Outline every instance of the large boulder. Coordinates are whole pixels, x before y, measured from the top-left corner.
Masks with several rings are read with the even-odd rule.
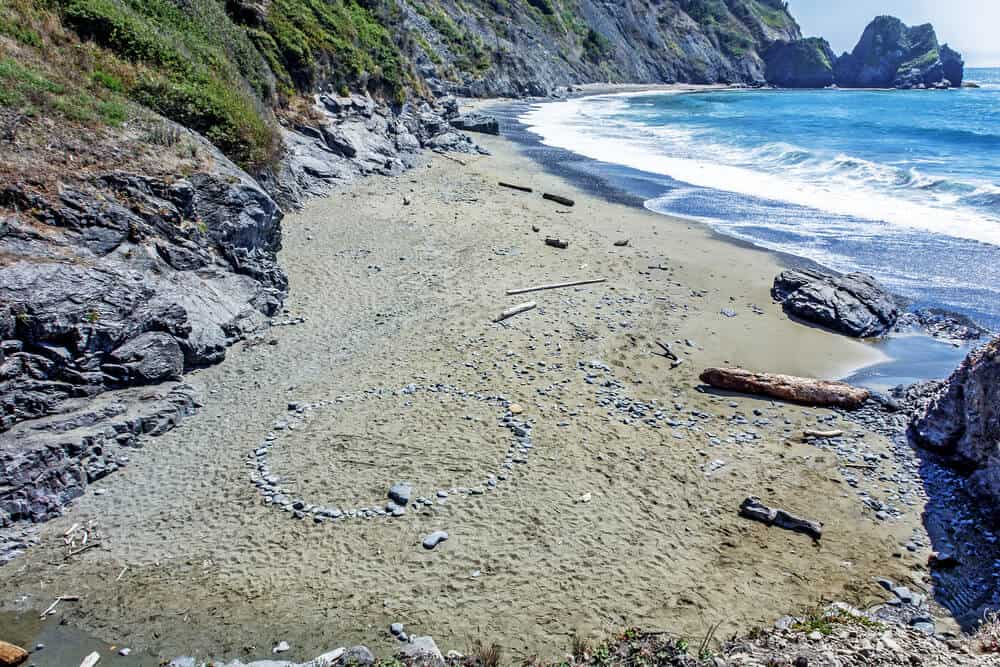
[[[456,128],[461,130],[494,135],[499,135],[499,122],[495,117],[475,112],[471,112],[455,117],[450,120],[451,125]]]
[[[867,26],[860,40],[851,53],[845,53],[836,63],[834,69],[836,84],[842,87],[869,88],[886,88],[945,87],[958,84],[948,74],[961,82],[963,65],[960,54],[951,49],[940,46],[933,26],[929,24],[910,27],[897,18],[889,16],[879,16]],[[949,65],[946,73],[945,61]]]
[[[840,276],[813,269],[795,269],[782,272],[774,281],[772,294],[789,314],[847,335],[857,337],[871,337],[883,335],[892,328],[899,316],[899,308],[895,298],[870,276],[858,273]]]
[[[763,53],[766,80],[772,85],[789,88],[823,88],[834,84],[834,67],[836,57],[828,42],[821,38],[809,38],[791,42],[777,41]]]
[[[110,356],[112,360],[126,368],[131,379],[140,383],[151,383],[180,378],[184,370],[184,355],[178,342],[169,334],[161,332],[148,332],[130,340],[120,347],[111,352]]]
[[[989,506],[996,507],[1000,497],[1000,336],[971,353],[941,387],[925,409],[914,417],[910,425],[910,435],[915,442],[926,448],[931,449],[972,470],[972,479],[976,488],[986,497]]]

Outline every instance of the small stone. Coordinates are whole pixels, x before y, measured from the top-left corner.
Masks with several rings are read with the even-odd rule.
[[[448,533],[444,531],[435,531],[423,539],[422,546],[428,550],[432,550],[442,542],[449,539]]]
[[[131,654],[131,648],[121,648],[118,652],[119,655],[125,657]]]
[[[510,405],[509,409],[512,414],[519,414],[523,413],[523,407],[519,404],[515,403]]]
[[[404,482],[395,484],[390,488],[388,496],[395,503],[401,507],[405,507],[409,504],[412,493],[412,486],[409,484]]]
[[[277,654],[286,652],[290,650],[289,644],[285,641],[281,641],[272,649],[272,653]]]
[[[404,630],[404,624],[397,622],[390,624],[390,632],[395,636],[400,635]]]
[[[814,630],[807,635],[807,637],[810,641],[817,642],[823,640],[823,635],[818,631]]]

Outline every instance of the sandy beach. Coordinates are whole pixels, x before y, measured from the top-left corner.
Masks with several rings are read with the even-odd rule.
[[[68,625],[132,650],[134,663],[182,654],[244,659],[264,656],[282,639],[293,647],[285,657],[305,659],[336,646],[363,643],[382,653],[393,650],[388,624],[402,621],[412,634],[432,634],[442,648],[468,649],[477,639],[499,643],[510,662],[531,655],[557,657],[575,635],[598,636],[624,626],[662,629],[699,640],[716,622],[722,638],[834,599],[860,603],[878,598],[875,576],[907,582],[927,553],[897,553],[919,526],[919,506],[896,522],[879,523],[838,471],[836,456],[802,442],[802,430],[820,425],[853,433],[859,428],[825,411],[699,391],[698,372],[720,364],[834,379],[880,359],[869,346],[788,320],[768,294],[781,260],[773,254],[725,242],[703,227],[588,195],[530,161],[504,138],[476,137],[492,156],[429,157],[426,165],[398,177],[364,179],[285,218],[282,260],[292,285],[284,319],[305,318],[231,349],[225,363],[189,375],[205,403],[199,414],[132,454],[128,468],[92,486],[65,517],[42,525],[40,545],[0,572],[3,608],[9,611],[44,609],[56,595],[79,595],[59,612]],[[312,522],[263,504],[246,459],[273,432],[272,469],[311,504],[352,508],[384,504],[390,484],[405,480],[434,503],[400,517]],[[532,426],[534,449],[495,490],[438,498],[435,491],[476,488],[495,473],[511,440],[497,407],[469,394],[500,395],[519,404]],[[822,542],[740,519],[736,508],[749,495],[824,523]],[[100,546],[67,559],[61,536],[73,523],[94,520],[103,536]],[[506,297],[506,289],[600,277],[604,284]],[[685,362],[678,368],[653,353],[655,339],[669,341]],[[491,322],[503,309],[532,299],[539,307],[500,324]],[[422,537],[441,528],[451,537],[432,551],[421,548]],[[573,198],[572,209],[541,199],[543,190]],[[641,419],[627,413],[629,400],[656,407]],[[865,434],[866,450],[887,452],[883,438]],[[533,187],[531,194],[498,187],[498,180]],[[570,241],[566,250],[545,245],[547,235]],[[440,383],[457,389],[443,394],[422,389]],[[289,403],[319,405],[296,416]],[[414,393],[392,393],[413,383]]]

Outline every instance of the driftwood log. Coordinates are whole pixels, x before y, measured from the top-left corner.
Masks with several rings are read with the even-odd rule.
[[[565,249],[569,247],[569,242],[565,240],[557,238],[551,237],[547,237],[544,241],[545,244],[549,246],[561,249]]]
[[[569,207],[574,206],[575,202],[568,198],[558,195],[548,193],[544,193],[543,198],[550,201]]]
[[[772,508],[765,505],[756,497],[747,497],[740,506],[739,511],[740,516],[772,526],[795,532],[806,534],[816,541],[822,537],[822,526],[819,522],[801,518],[779,508]]]
[[[16,667],[26,661],[29,654],[23,649],[15,645],[0,640],[0,667]]]
[[[533,189],[529,187],[514,184],[500,181],[499,186],[519,191],[528,193],[532,193]]]
[[[858,409],[870,396],[870,391],[841,382],[820,380],[778,374],[758,373],[736,368],[708,368],[700,376],[701,381],[715,388],[738,392],[765,396],[813,406],[829,406],[850,409]]]

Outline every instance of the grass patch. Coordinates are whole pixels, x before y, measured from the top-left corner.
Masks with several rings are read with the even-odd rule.
[[[865,616],[854,614],[840,608],[829,608],[812,612],[802,621],[794,625],[792,629],[806,634],[816,631],[825,636],[833,633],[838,627],[853,626],[878,631],[884,629],[884,625]]]

